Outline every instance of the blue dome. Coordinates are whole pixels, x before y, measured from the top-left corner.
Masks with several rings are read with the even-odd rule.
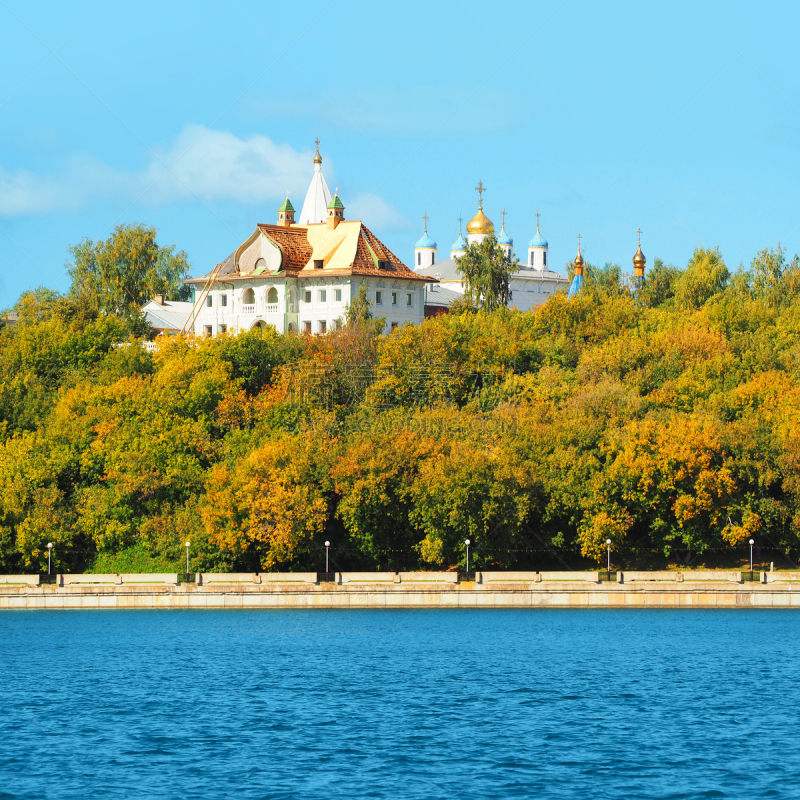
[[[500,233],[497,238],[500,245],[506,245],[510,246],[513,245],[513,239],[502,229]]]
[[[544,248],[548,247],[547,241],[543,238],[537,229],[536,233],[529,243],[528,247],[540,247]]]
[[[451,251],[459,252],[463,252],[467,250],[468,244],[467,240],[461,234],[452,246]]]
[[[437,246],[435,241],[425,232],[421,238],[415,243],[415,248],[436,248]]]

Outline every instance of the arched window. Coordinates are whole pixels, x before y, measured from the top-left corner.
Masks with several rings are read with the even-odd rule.
[[[255,294],[253,288],[246,288],[243,293],[243,303],[246,305],[255,305]]]
[[[533,249],[530,253],[530,266],[533,267],[534,265],[534,253]]]
[[[262,257],[255,262],[254,269],[254,273],[259,274],[267,269],[267,264],[264,258]]]
[[[431,265],[434,265],[435,261],[435,254],[433,251],[431,254]]]
[[[417,265],[420,266],[421,264],[421,253],[418,252],[417,255]]]
[[[275,287],[271,287],[267,294],[267,303],[271,305],[278,303],[278,292]]]
[[[297,294],[296,290],[293,285],[289,290],[289,313],[297,313]]]
[[[543,251],[543,266],[546,267],[547,265],[547,251]]]

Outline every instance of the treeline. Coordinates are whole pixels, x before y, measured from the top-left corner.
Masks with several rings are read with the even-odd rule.
[[[583,296],[570,302],[560,293],[535,313],[460,311],[381,337],[367,320],[318,337],[277,334],[271,329],[199,341],[171,338],[150,354],[141,345],[141,320],[89,307],[78,299],[30,293],[20,301],[20,323],[0,334],[0,571],[46,570],[46,543],[53,542],[58,571],[182,569],[186,540],[191,542],[191,570],[322,569],[325,541],[331,541],[332,566],[343,569],[437,568],[464,565],[464,538],[470,538],[473,568],[541,568],[602,561],[610,538],[615,562],[621,566],[742,562],[751,537],[785,567],[796,561],[800,546],[800,264],[779,249],[762,251],[748,269],[730,274],[718,250],[698,250],[684,271],[656,263],[636,295],[619,267],[586,268]]]

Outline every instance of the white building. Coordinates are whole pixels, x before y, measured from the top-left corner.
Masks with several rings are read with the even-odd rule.
[[[539,231],[539,216],[538,211],[536,233],[528,245],[527,259],[521,262],[514,253],[513,240],[505,230],[505,211],[503,211],[503,224],[497,237],[499,245],[518,267],[518,272],[510,279],[511,299],[509,306],[524,311],[541,306],[551,296],[569,284],[567,276],[550,270],[548,266],[548,244]],[[470,244],[478,243],[495,232],[493,223],[484,213],[482,207],[482,193],[486,190],[479,181],[479,208],[477,213],[467,225],[467,237],[465,241],[461,229],[461,221],[459,217],[459,236],[452,246],[449,259],[426,266],[424,254],[431,251],[419,246],[426,238],[432,242],[427,233],[427,223],[423,238],[418,241],[415,247],[415,270],[418,274],[433,278],[443,289],[463,295],[465,289],[456,264]],[[430,297],[432,286],[427,290]]]
[[[406,323],[419,324],[424,320],[425,286],[431,279],[408,268],[360,221],[345,220],[343,204],[337,194],[331,197],[321,170],[322,161],[318,148],[314,161],[314,174],[302,208],[300,221],[295,223],[293,206],[287,198],[278,210],[276,225],[262,224],[230,255],[209,273],[186,281],[195,287],[196,298],[190,326],[196,335],[215,335],[225,331],[244,330],[272,325],[280,332],[295,331],[319,334],[334,328],[345,315],[347,306],[365,283],[374,317],[386,317],[385,334]]]

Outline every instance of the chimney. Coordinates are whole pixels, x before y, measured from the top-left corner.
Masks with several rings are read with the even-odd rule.
[[[158,294],[154,296],[154,302],[161,306],[165,306],[165,296],[162,294]]]
[[[278,217],[277,226],[289,228],[295,222],[294,217],[295,211],[289,199],[288,192],[286,199],[278,209]]]
[[[337,188],[334,196],[328,205],[327,228],[331,230],[335,229],[340,222],[344,220],[344,207],[338,195],[338,188]]]

